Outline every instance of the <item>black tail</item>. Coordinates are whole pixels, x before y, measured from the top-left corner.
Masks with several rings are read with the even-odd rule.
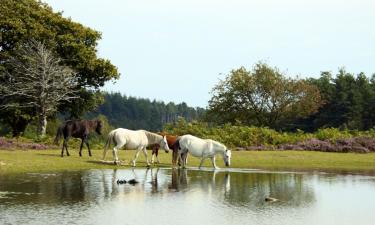
[[[59,141],[61,138],[63,134],[63,126],[59,126],[57,130],[56,136],[54,140],[54,144],[57,145],[59,145]]]

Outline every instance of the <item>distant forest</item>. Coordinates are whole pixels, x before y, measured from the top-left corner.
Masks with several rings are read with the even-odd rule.
[[[185,102],[177,104],[170,102],[167,104],[161,101],[152,100],[144,98],[139,98],[123,95],[120,93],[105,93],[104,96],[105,100],[103,104],[99,106],[97,110],[88,113],[86,117],[93,118],[101,114],[107,117],[110,124],[115,128],[120,127],[132,129],[144,129],[152,131],[161,131],[166,123],[171,123],[176,121],[179,117],[183,117],[187,121],[191,121],[201,119],[205,113],[205,109],[198,107],[189,107]]]

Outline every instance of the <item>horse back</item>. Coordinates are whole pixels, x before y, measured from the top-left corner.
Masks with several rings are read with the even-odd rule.
[[[141,130],[133,131],[135,130],[130,130],[123,128],[119,128],[115,130],[114,129],[116,140],[116,142],[120,142],[124,144],[125,144],[126,148],[131,149],[135,149],[142,146],[148,146],[148,141],[147,137],[143,131]]]
[[[72,120],[68,120],[62,125],[64,134],[64,136],[71,136],[77,138],[81,138],[88,135],[89,133],[89,128],[87,123],[85,123],[85,121]]]

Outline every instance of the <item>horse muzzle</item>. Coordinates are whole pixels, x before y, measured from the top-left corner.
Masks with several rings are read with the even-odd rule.
[[[230,166],[230,163],[226,162],[228,163],[225,163],[225,166],[228,167]]]

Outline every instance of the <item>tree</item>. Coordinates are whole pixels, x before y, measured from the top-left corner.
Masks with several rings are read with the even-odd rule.
[[[38,128],[37,132],[38,136],[44,136],[46,132],[47,120],[47,116],[54,114],[56,112],[58,105],[65,101],[70,101],[77,97],[77,80],[73,71],[68,67],[60,65],[61,60],[53,55],[51,51],[46,48],[44,44],[36,41],[30,41],[19,49],[16,55],[9,58],[6,64],[9,69],[1,74],[1,79],[0,90],[2,103],[1,107],[6,108],[28,108],[35,109],[36,115],[38,119]]]
[[[309,131],[314,131],[320,128],[329,127],[343,128],[365,130],[372,128],[375,124],[374,113],[375,93],[374,78],[370,79],[363,73],[356,75],[349,73],[342,68],[336,76],[332,76],[330,72],[322,72],[321,77],[317,79],[312,78],[308,81],[319,88],[324,104],[316,113],[301,123],[310,127]]]
[[[286,78],[277,68],[273,68],[266,64],[262,63],[258,63],[254,66],[253,71],[249,71],[242,67],[232,71],[225,79],[220,81],[213,89],[212,93],[212,97],[209,103],[209,110],[208,114],[210,118],[220,123],[231,122],[231,123],[240,122],[247,125],[268,126],[274,128],[280,128],[282,123],[292,118],[303,117],[307,116],[316,111],[321,106],[321,99],[319,91],[315,86],[308,84],[305,80]]]
[[[65,111],[69,113],[72,118],[80,117],[87,111],[92,110],[103,102],[103,98],[98,90],[103,86],[106,81],[113,79],[118,79],[120,74],[115,66],[108,60],[97,57],[97,43],[101,38],[101,33],[62,16],[62,12],[55,13],[48,5],[40,1],[34,0],[1,0],[0,7],[0,70],[4,70],[6,66],[5,62],[16,53],[20,46],[32,39],[38,40],[59,57],[63,59],[61,63],[73,69],[77,78],[80,98],[74,99],[69,103],[67,102],[59,106],[59,111]],[[2,118],[10,118],[14,115],[30,116],[28,110],[19,109],[19,113],[15,114],[10,110],[0,112]],[[17,117],[10,120],[5,120],[7,123],[12,120],[17,121]]]

